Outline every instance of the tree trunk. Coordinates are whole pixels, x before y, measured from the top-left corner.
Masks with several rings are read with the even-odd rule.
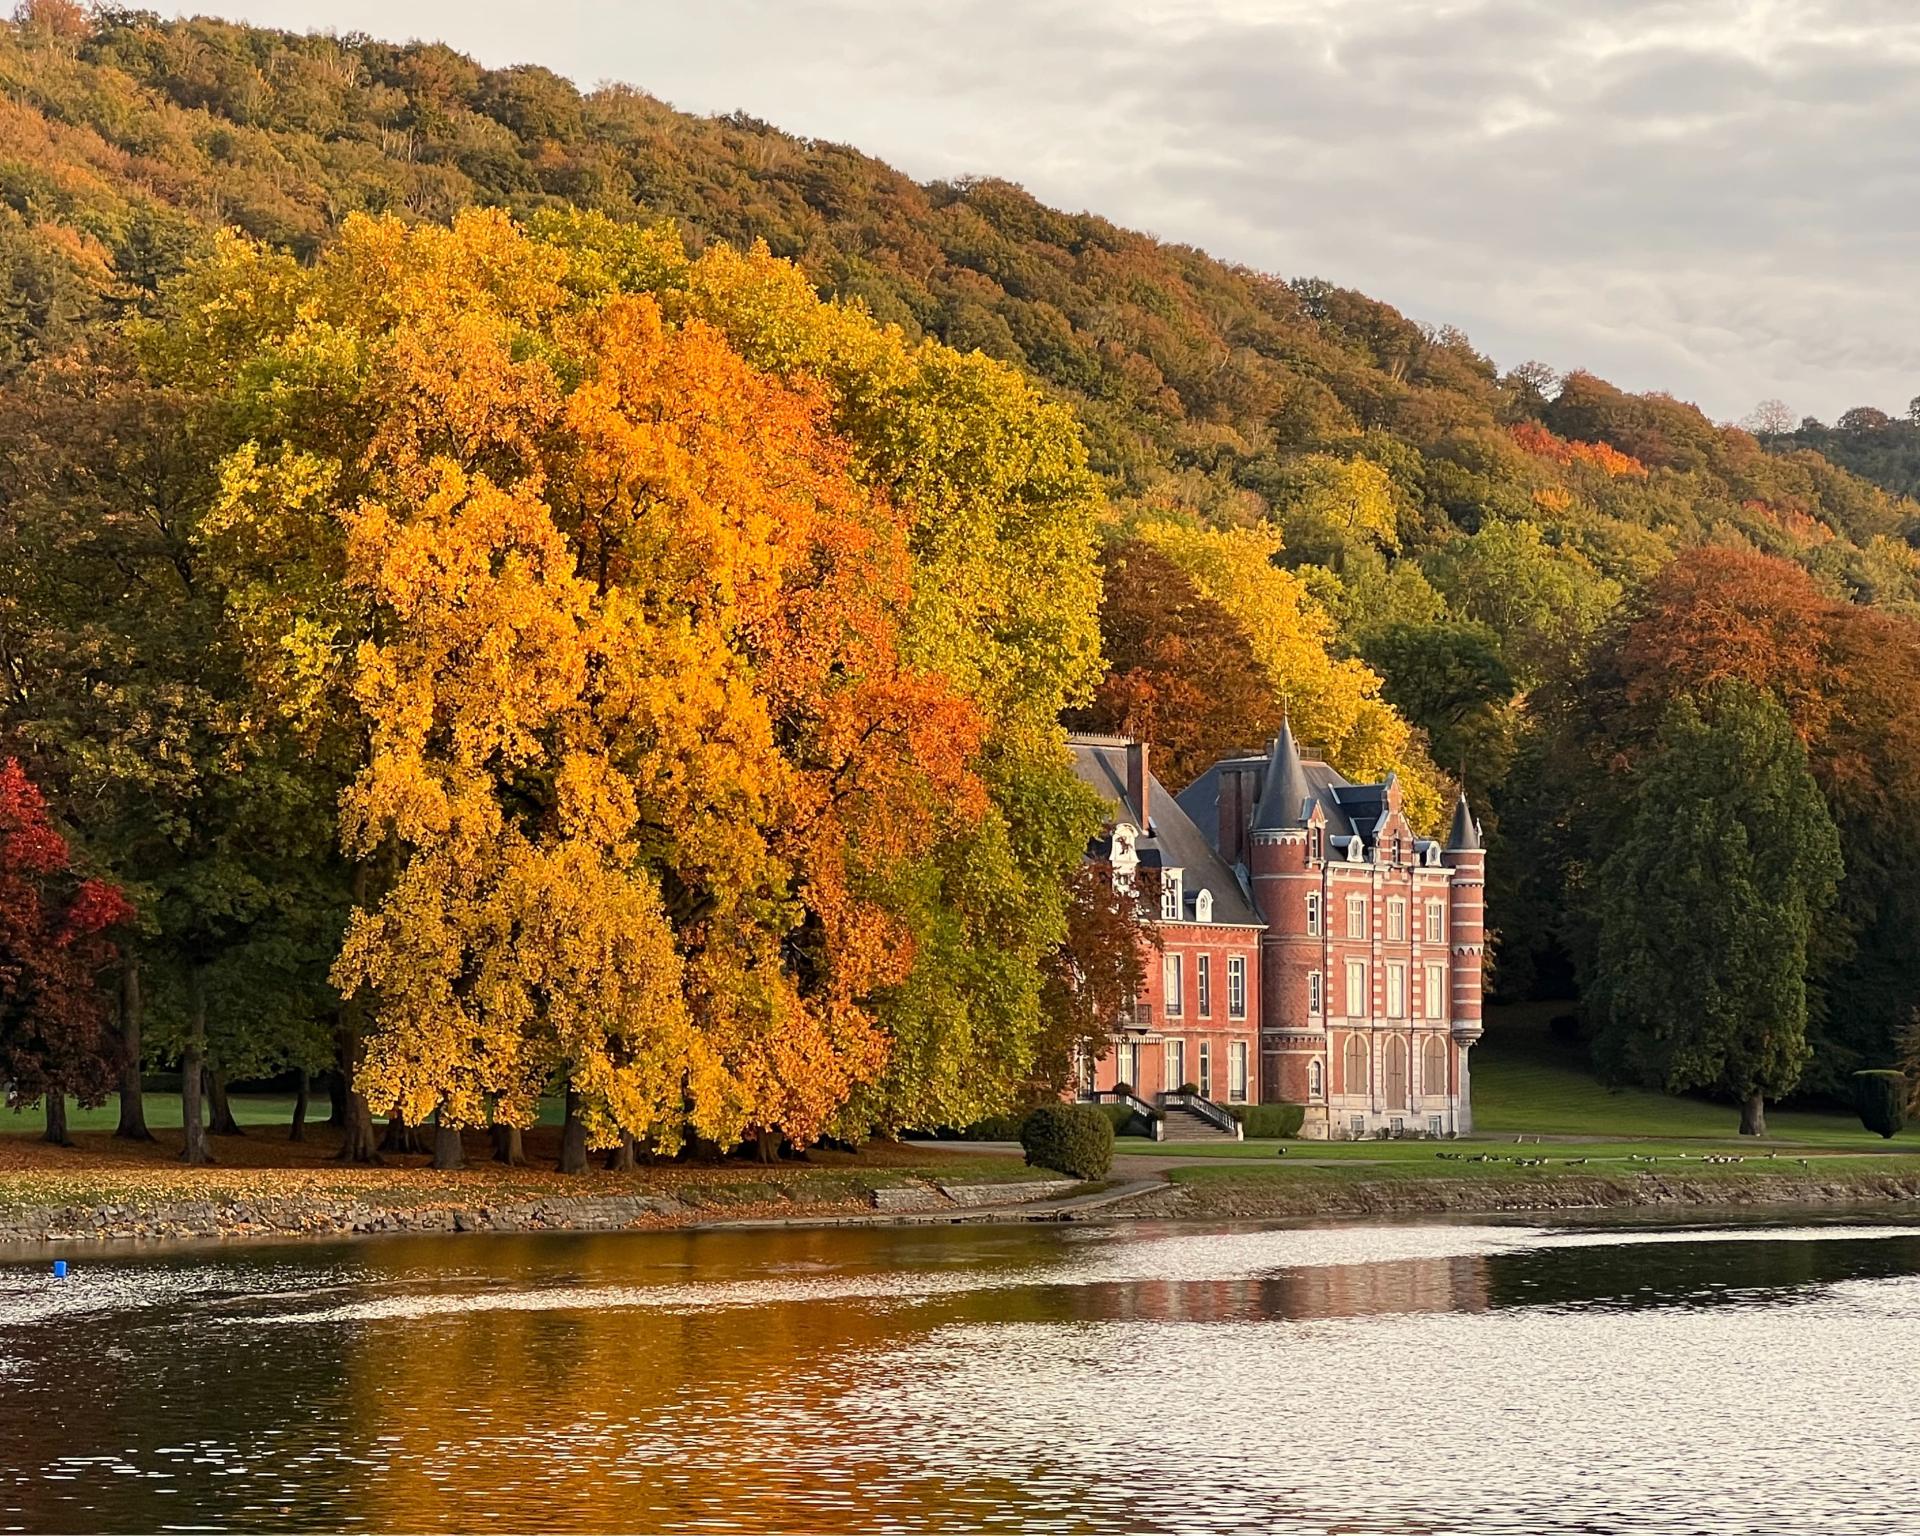
[[[1743,1101],[1740,1129],[1740,1134],[1744,1136],[1763,1136],[1767,1134],[1764,1111],[1764,1095],[1756,1089]]]
[[[466,1167],[461,1129],[447,1122],[445,1110],[436,1111],[432,1167],[438,1170],[456,1170]]]
[[[349,1124],[350,1096],[344,1070],[337,1070],[326,1074],[330,1108],[329,1112],[328,1125],[335,1128],[344,1128]]]
[[[68,1129],[66,1095],[64,1090],[55,1089],[48,1092],[44,1097],[46,1126],[43,1141],[67,1148],[73,1145]]]
[[[492,1126],[493,1160],[509,1166],[520,1167],[527,1165],[521,1128],[513,1125],[497,1123]]]
[[[605,1164],[606,1170],[624,1172],[636,1170],[637,1166],[637,1147],[636,1138],[630,1134],[623,1133],[620,1142],[607,1153]]]
[[[566,1106],[557,1167],[562,1174],[576,1174],[584,1172],[587,1166],[586,1154],[585,1127],[578,1114],[578,1093],[569,1085],[564,1102]]]
[[[206,1013],[203,975],[198,963],[190,965],[188,976],[189,1006],[189,1035],[182,1057],[182,1110],[184,1141],[181,1159],[192,1166],[213,1163],[202,1118],[201,1084],[204,1067]]]
[[[421,1150],[420,1141],[414,1129],[406,1121],[403,1115],[396,1111],[388,1115],[380,1148],[380,1152],[401,1155],[415,1153]]]
[[[238,1136],[245,1134],[233,1116],[227,1090],[227,1077],[224,1069],[213,1069],[208,1072],[208,1091],[211,1114],[210,1132],[215,1135]]]
[[[304,1066],[299,1071],[293,1116],[288,1139],[294,1142],[305,1141],[304,1129],[308,1113],[310,1094],[310,1074]]]
[[[140,1141],[155,1140],[145,1120],[141,1072],[143,1007],[138,954],[129,948],[124,957],[121,982],[122,1057],[119,1090],[119,1117],[115,1137]]]
[[[361,1004],[358,997],[342,1001],[337,1015],[336,1050],[344,1106],[340,1117],[345,1129],[336,1161],[363,1164],[380,1164],[382,1160],[376,1147],[371,1110],[364,1094],[354,1084],[365,1050],[360,1026]],[[352,879],[352,901],[357,908],[366,907],[371,876],[364,862],[355,867]]]

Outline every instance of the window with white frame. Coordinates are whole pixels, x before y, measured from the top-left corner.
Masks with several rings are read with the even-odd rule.
[[[1177,921],[1183,916],[1183,904],[1182,871],[1178,869],[1166,869],[1162,871],[1161,886],[1161,918],[1167,921]]]
[[[1430,1137],[1440,1137],[1444,1135],[1443,1124],[1443,1117],[1435,1115],[1428,1117],[1428,1133]]]
[[[1214,1097],[1212,1067],[1213,1062],[1211,1041],[1202,1038],[1198,1047],[1198,1085],[1201,1097],[1210,1100]]]
[[[1308,973],[1307,983],[1309,1011],[1310,1015],[1317,1016],[1324,1012],[1324,978],[1320,971],[1316,970]]]
[[[1212,1014],[1211,999],[1211,963],[1210,956],[1202,954],[1195,958],[1197,1015],[1202,1018],[1210,1018]]]
[[[1318,892],[1310,892],[1306,898],[1306,931],[1308,936],[1319,937],[1322,932],[1322,895]]]
[[[1169,1016],[1178,1016],[1184,1013],[1183,972],[1182,956],[1175,954],[1168,954],[1163,957],[1163,996],[1165,1013]]]
[[[1392,1018],[1403,1018],[1407,1016],[1407,967],[1399,962],[1388,962],[1385,971],[1387,1015]]]
[[[1430,899],[1425,904],[1425,940],[1429,943],[1444,943],[1445,929],[1445,905],[1443,901]]]
[[[1389,941],[1403,941],[1407,939],[1406,922],[1406,902],[1398,898],[1390,898],[1387,904],[1387,937]]]
[[[1174,1038],[1164,1040],[1164,1089],[1168,1092],[1178,1092],[1186,1084],[1186,1043],[1184,1039]]]
[[[1324,1071],[1322,1062],[1316,1059],[1309,1063],[1308,1076],[1308,1095],[1311,1100],[1318,1100],[1322,1097],[1324,1089]]]
[[[1229,1045],[1229,1078],[1228,1085],[1229,1099],[1234,1102],[1245,1102],[1249,1094],[1249,1046],[1247,1041],[1232,1041]]]
[[[1367,938],[1367,902],[1365,897],[1360,895],[1349,895],[1346,900],[1346,919],[1347,937],[1352,938]]]
[[[1213,897],[1209,890],[1203,889],[1196,894],[1194,917],[1197,922],[1210,923],[1213,919]]]
[[[1424,968],[1423,989],[1423,1016],[1430,1020],[1443,1020],[1447,1013],[1448,974],[1446,965],[1439,963],[1427,963]]]
[[[1345,978],[1346,988],[1344,1001],[1346,1014],[1350,1017],[1364,1017],[1370,1012],[1367,982],[1367,963],[1360,960],[1348,960],[1345,967]]]
[[[1247,1015],[1246,959],[1242,956],[1229,956],[1227,963],[1227,974],[1229,1014],[1232,1019],[1244,1019]]]

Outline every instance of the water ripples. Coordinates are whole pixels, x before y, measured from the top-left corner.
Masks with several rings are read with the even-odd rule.
[[[1396,1224],[1295,1229],[964,1229],[501,1239],[402,1239],[361,1245],[120,1256],[79,1265],[69,1281],[0,1268],[0,1527],[45,1530],[188,1528],[550,1529],[1324,1533],[1831,1532],[1838,1536],[1904,1531],[1920,1500],[1909,1342],[1920,1337],[1920,1229],[1900,1225],[1659,1229]]]

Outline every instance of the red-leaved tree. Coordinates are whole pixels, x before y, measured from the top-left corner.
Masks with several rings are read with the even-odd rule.
[[[69,847],[50,822],[44,798],[14,759],[0,764],[0,1074],[9,1107],[19,1109],[46,1102],[46,1140],[67,1146],[66,1099],[71,1094],[85,1107],[101,1104],[117,1082],[118,1044],[99,973],[116,958],[110,931],[134,914],[117,886],[74,875]]]

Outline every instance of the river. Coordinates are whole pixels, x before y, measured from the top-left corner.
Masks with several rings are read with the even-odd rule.
[[[974,1227],[381,1239],[341,1243],[68,1250],[70,1276],[53,1280],[43,1254],[0,1254],[0,1528],[42,1531],[193,1529],[1188,1532],[1238,1533],[1911,1532],[1920,1520],[1920,1226],[1857,1218],[1712,1226],[1392,1224],[1297,1227]]]

